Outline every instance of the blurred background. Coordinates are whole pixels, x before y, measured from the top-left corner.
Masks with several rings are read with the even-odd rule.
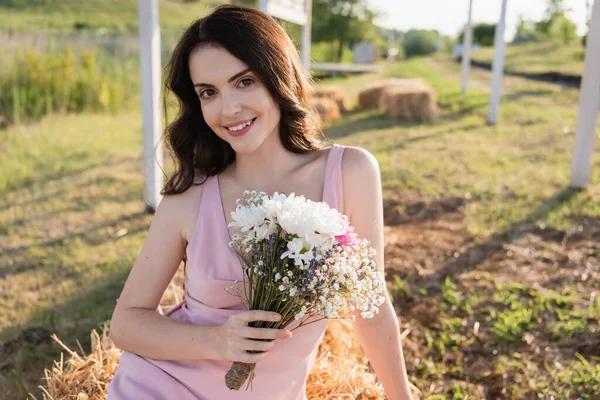
[[[570,177],[586,42],[593,0],[531,0],[507,4],[504,78],[498,123],[488,124],[495,33],[502,1],[474,0],[472,62],[466,94],[461,92],[461,60],[464,28],[468,17],[469,1],[313,0],[311,57],[317,95],[313,105],[321,115],[325,136],[340,144],[362,146],[378,157],[384,188],[386,278],[399,318],[410,379],[426,399],[600,399],[600,177],[600,159],[592,156],[591,179],[586,188],[572,188]],[[89,354],[91,329],[101,329],[110,316],[128,273],[144,241],[152,215],[146,212],[144,192],[138,8],[136,0],[0,0],[0,399],[41,398],[44,370],[60,357],[61,347],[49,337],[54,332],[69,347]],[[222,2],[205,0],[160,0],[161,56],[164,67],[183,29]],[[166,308],[181,297],[183,264],[162,303]],[[301,27],[281,20],[298,47],[301,42]],[[167,174],[173,166],[166,155],[162,166]],[[258,7],[257,0],[236,0],[240,4]]]

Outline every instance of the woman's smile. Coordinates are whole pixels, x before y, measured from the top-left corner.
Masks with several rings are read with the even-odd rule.
[[[227,130],[231,136],[237,137],[241,136],[245,134],[251,129],[254,124],[256,117],[255,118],[238,123],[231,124],[224,126]]]

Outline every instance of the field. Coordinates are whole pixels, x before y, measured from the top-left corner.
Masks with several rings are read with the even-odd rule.
[[[529,82],[516,77],[506,78],[499,122],[495,127],[486,125],[489,73],[474,71],[468,96],[460,96],[460,66],[444,60],[424,58],[389,64],[381,75],[366,75],[334,80],[345,87],[352,98],[370,81],[389,76],[423,78],[437,90],[441,116],[437,121],[424,124],[392,123],[377,110],[355,110],[324,131],[333,142],[365,147],[379,159],[384,185],[387,279],[403,332],[407,332],[404,347],[410,379],[428,399],[468,399],[600,398],[600,196],[599,159],[595,156],[591,183],[587,190],[569,189],[569,175],[576,120],[578,91],[555,85]],[[30,391],[39,398],[38,384],[42,384],[43,369],[60,357],[60,347],[48,338],[54,332],[71,348],[90,349],[90,331],[109,319],[119,293],[145,237],[151,217],[144,212],[141,166],[141,116],[135,103],[118,113],[51,114],[36,121],[12,125],[0,133],[0,394],[7,399],[25,398]]]
[[[95,30],[102,29],[113,32],[137,31],[138,23],[138,5],[136,0],[91,0],[87,1],[67,0],[0,0],[0,14],[2,18],[2,28],[37,32],[46,30],[55,31],[70,31],[74,29],[88,29]],[[179,31],[186,27],[191,15],[204,16],[210,7],[224,2],[219,1],[201,0],[190,2],[174,0],[161,0],[159,13],[161,29],[165,31]]]
[[[563,44],[550,41],[546,41],[517,44],[508,44],[506,48],[505,59],[505,72],[510,73],[541,74],[551,72],[555,72],[568,75],[581,75],[583,72],[583,65],[585,50],[580,41],[578,40],[568,45]],[[472,53],[472,60],[492,64],[494,53],[494,47],[484,47]]]

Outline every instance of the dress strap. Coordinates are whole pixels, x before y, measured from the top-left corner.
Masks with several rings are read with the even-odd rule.
[[[327,159],[325,177],[325,190],[323,195],[323,199],[329,206],[334,208],[343,213],[343,207],[344,203],[343,194],[342,163],[342,158],[344,149],[344,145],[334,144],[329,151]]]
[[[201,241],[205,241],[207,236],[209,241],[214,239],[212,234],[207,235],[203,232],[207,231],[212,232],[218,220],[216,219],[218,215],[215,211],[215,205],[218,187],[216,187],[217,183],[215,176],[209,176],[203,184],[203,186],[198,215],[193,234],[188,245],[192,247],[196,247],[201,245]]]

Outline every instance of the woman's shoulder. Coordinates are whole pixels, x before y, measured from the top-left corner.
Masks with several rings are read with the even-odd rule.
[[[344,208],[348,214],[353,214],[357,212],[370,212],[366,210],[373,210],[377,203],[381,201],[381,181],[379,165],[376,157],[367,150],[363,148],[355,146],[344,146],[342,162],[342,173]]]
[[[181,193],[168,195],[164,196],[159,207],[163,208],[163,213],[168,213],[173,222],[179,224],[183,238],[188,242],[193,233],[199,214],[202,196],[204,189],[204,185],[206,178],[197,174],[192,184],[188,189]]]
[[[379,175],[379,165],[375,156],[367,150],[361,147],[355,146],[343,146],[344,150],[343,154],[342,163],[343,176],[349,180],[354,179],[368,179],[372,178],[376,175]]]

